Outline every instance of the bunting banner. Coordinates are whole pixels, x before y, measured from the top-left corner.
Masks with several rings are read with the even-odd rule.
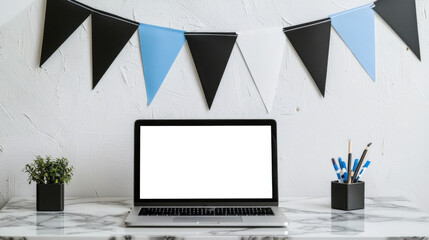
[[[92,17],[92,48],[93,70],[93,87],[94,89],[102,77],[124,47],[134,33],[139,28],[139,24],[133,21],[117,17],[113,17],[106,13],[100,11],[98,12],[93,12]]]
[[[140,47],[147,98],[147,105],[150,106],[162,85],[184,44],[187,41],[203,91],[209,111],[219,87],[236,41],[245,62],[267,111],[271,111],[275,97],[287,37],[324,98],[325,94],[331,28],[332,26],[374,82],[376,78],[375,59],[375,37],[374,16],[376,11],[407,45],[420,60],[420,51],[415,0],[382,0],[332,15],[328,18],[283,28],[275,28],[238,32],[190,32],[141,23],[89,7],[75,0],[47,0],[46,7],[42,47],[39,66],[42,66],[90,15],[92,20],[92,56],[93,90],[133,35],[138,30]]]
[[[39,68],[46,62],[46,61],[68,38],[91,14],[92,10],[81,5],[81,6],[69,1],[55,0],[47,0],[46,5],[45,19],[44,28],[42,48]]]
[[[396,33],[405,43],[417,57],[421,61],[419,42],[418,29],[417,24],[416,7],[415,0],[378,0],[375,4],[375,11]]]
[[[186,32],[185,35],[187,41],[196,67],[202,87],[204,92],[209,110],[211,107],[228,62],[233,48],[237,38],[237,33],[211,32],[207,33],[199,32]]]
[[[331,22],[329,18],[316,21],[294,26],[284,28],[284,32],[310,74],[323,97],[325,96],[325,90],[328,61],[330,38]]]
[[[274,100],[281,67],[282,60],[286,41],[285,37],[280,28],[270,28],[261,30],[253,31],[238,32],[237,43],[248,68],[268,112],[271,110]]]
[[[148,101],[148,106],[150,105],[169,71],[186,40],[184,35],[184,31],[144,24],[140,24],[139,29],[139,35],[145,82]]]
[[[338,14],[330,15],[331,21],[334,28],[357,59],[370,76],[374,82],[376,78],[375,65],[375,39],[374,18],[373,3],[339,13]]]

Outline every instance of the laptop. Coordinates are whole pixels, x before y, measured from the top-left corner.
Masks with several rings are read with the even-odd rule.
[[[136,120],[135,125],[134,195],[134,205],[125,222],[126,226],[165,227],[217,227],[287,227],[286,217],[278,206],[276,121],[272,120]]]

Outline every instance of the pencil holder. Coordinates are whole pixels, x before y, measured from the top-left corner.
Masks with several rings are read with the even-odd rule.
[[[359,182],[350,184],[340,183],[337,181],[331,181],[331,207],[334,209],[344,210],[348,211],[349,210],[353,210],[364,209],[365,201],[365,186],[364,182],[360,181]]]

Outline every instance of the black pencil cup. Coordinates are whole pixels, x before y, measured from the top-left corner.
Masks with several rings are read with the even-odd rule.
[[[340,183],[337,181],[331,181],[331,206],[333,209],[346,210],[346,211],[353,210],[364,209],[365,201],[365,186],[364,182],[360,181],[356,183],[348,184],[344,183]]]

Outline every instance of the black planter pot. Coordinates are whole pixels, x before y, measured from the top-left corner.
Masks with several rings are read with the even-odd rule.
[[[63,211],[64,209],[64,184],[37,184],[37,200],[36,205],[37,211]]]

